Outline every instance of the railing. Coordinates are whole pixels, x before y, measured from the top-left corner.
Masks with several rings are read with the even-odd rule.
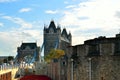
[[[19,68],[23,68],[30,67],[32,65],[30,64],[21,64],[23,63],[19,64],[9,65],[0,65],[0,71],[11,69]]]
[[[7,70],[8,69],[12,69],[20,67],[17,65],[0,65],[0,71]]]
[[[29,64],[26,64],[22,63],[20,64],[8,65],[6,64],[0,65],[0,80],[17,80],[19,80],[17,79],[21,77],[16,77],[17,74],[21,76],[25,74],[25,71],[22,72],[22,70],[25,70],[27,68],[33,68],[33,65]],[[9,73],[10,73],[10,74],[9,75]],[[10,76],[11,76],[11,77],[10,78]],[[9,79],[8,78],[9,76]]]

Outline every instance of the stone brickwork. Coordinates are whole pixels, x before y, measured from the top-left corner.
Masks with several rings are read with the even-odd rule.
[[[35,55],[35,61],[39,61],[40,59],[40,47],[38,47],[36,43],[22,43],[20,47],[17,48],[17,53],[18,51],[17,58],[16,62],[21,63],[19,62],[24,62],[24,60],[27,64],[29,62],[25,59],[30,59],[31,57],[31,61]]]
[[[64,28],[62,32],[61,33],[61,29],[60,26],[55,27],[57,26],[55,25],[54,21],[51,21],[49,26],[48,29],[45,25],[44,30],[44,54],[45,56],[49,53],[51,49],[59,49],[66,50],[66,47],[70,45],[71,45],[71,40],[72,42],[71,38],[72,39],[71,33],[67,34],[67,32],[65,28]]]
[[[73,46],[68,49],[69,54],[70,53],[69,55],[73,56],[74,53],[77,57],[74,58],[73,71],[73,73],[72,74],[71,71],[72,69],[71,64],[72,62],[70,61],[71,57],[69,57],[68,70],[68,80],[70,80],[70,76],[73,74],[74,80],[119,80],[120,78],[120,55],[119,51],[120,47],[119,44],[115,44],[120,42],[120,38],[119,36],[115,36],[117,37],[109,38],[103,37],[97,38],[90,40],[85,41],[85,43],[80,45]],[[69,51],[70,50],[72,49],[72,51]],[[117,51],[117,56],[116,54]]]
[[[47,65],[47,75],[53,79],[54,80],[62,80],[60,74],[60,69],[61,71],[60,67],[60,63],[58,62],[52,62],[48,64]]]

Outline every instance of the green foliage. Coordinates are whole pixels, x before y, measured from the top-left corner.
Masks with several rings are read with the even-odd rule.
[[[49,63],[52,59],[58,59],[65,55],[64,51],[59,49],[54,50],[56,49],[52,49],[48,55],[46,56],[45,57],[45,61]]]
[[[7,63],[8,62],[6,57],[3,61],[5,63]]]
[[[8,61],[13,60],[15,58],[12,56],[8,56]]]
[[[14,60],[14,57],[13,56],[9,56],[5,58],[4,57],[3,63],[7,63],[12,60]]]

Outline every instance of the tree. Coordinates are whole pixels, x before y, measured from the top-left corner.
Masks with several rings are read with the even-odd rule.
[[[7,63],[8,62],[6,57],[3,61],[5,63]]]
[[[45,56],[45,61],[48,62],[49,62],[53,59],[58,59],[65,55],[65,52],[63,50],[57,49],[56,50],[54,49],[53,48],[47,56]]]
[[[8,61],[14,60],[14,57],[12,56],[8,56]]]
[[[9,56],[5,58],[4,58],[3,62],[6,63],[7,63],[12,60],[14,60],[14,57],[13,56]]]

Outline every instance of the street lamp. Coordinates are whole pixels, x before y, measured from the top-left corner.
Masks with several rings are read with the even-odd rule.
[[[73,80],[73,59],[71,57],[71,80]]]
[[[91,80],[91,72],[92,74],[91,69],[91,62],[92,58],[88,58],[89,62],[88,65],[89,63],[89,80]]]

